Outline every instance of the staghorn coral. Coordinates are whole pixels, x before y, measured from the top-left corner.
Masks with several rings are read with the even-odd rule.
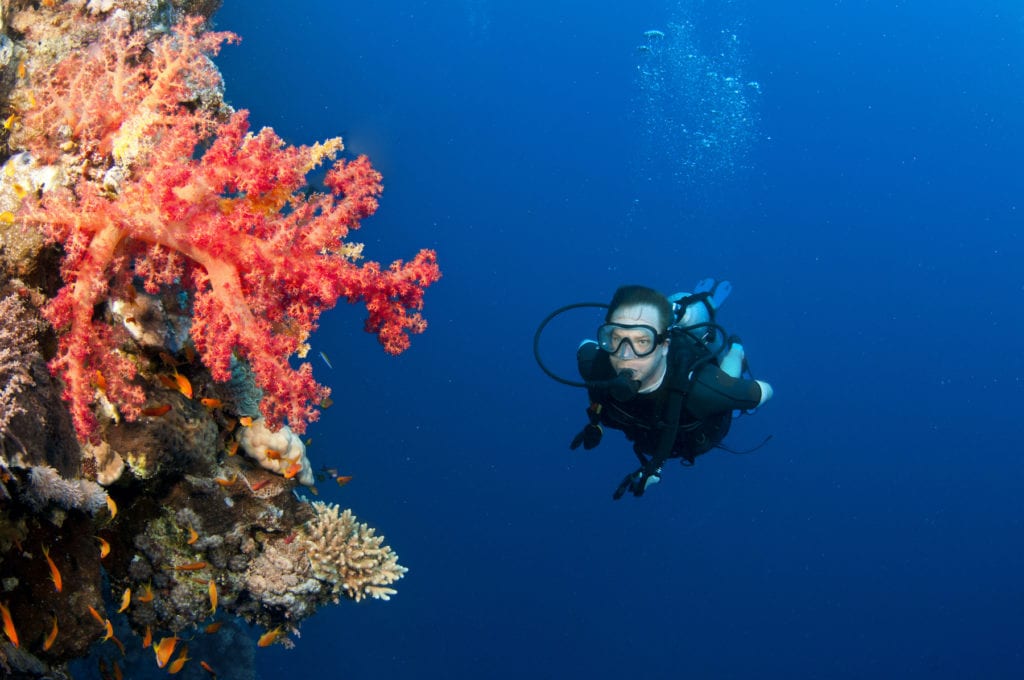
[[[357,521],[349,508],[339,514],[339,506],[316,501],[312,504],[315,516],[303,529],[301,538],[315,575],[331,584],[335,600],[340,594],[358,602],[366,596],[387,601],[397,591],[387,586],[403,577],[408,570],[397,563],[398,557],[389,546],[383,545],[384,537],[375,535],[375,530]]]

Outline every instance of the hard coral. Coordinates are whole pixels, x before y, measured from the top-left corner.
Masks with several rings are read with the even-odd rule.
[[[358,602],[366,596],[386,600],[397,591],[387,586],[403,577],[408,570],[397,563],[398,557],[389,546],[383,545],[384,537],[375,535],[375,530],[357,521],[349,508],[340,514],[338,505],[314,502],[312,506],[316,516],[304,526],[301,538],[315,575],[319,578],[331,584],[334,598],[343,595]]]

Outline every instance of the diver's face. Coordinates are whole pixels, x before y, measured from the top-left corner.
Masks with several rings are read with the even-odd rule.
[[[637,357],[626,342],[622,344],[622,351],[610,356],[610,361],[615,372],[629,371],[632,379],[640,381],[640,390],[646,390],[656,386],[664,376],[669,342],[667,339],[656,347],[653,352],[643,357]],[[656,307],[649,305],[630,305],[619,307],[609,318],[607,323],[629,325],[648,325],[662,332],[662,324]]]

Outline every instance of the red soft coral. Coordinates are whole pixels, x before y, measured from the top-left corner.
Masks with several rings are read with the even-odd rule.
[[[46,314],[61,334],[60,348],[51,368],[63,375],[77,430],[85,438],[96,433],[92,407],[97,373],[105,375],[107,396],[129,419],[137,415],[145,396],[132,381],[136,368],[117,351],[119,337],[93,312],[110,298],[131,297],[133,280],[140,280],[149,292],[180,286],[191,295],[193,317],[191,333],[196,348],[215,380],[228,380],[232,354],[249,361],[264,395],[261,408],[272,428],[286,420],[299,433],[318,415],[315,407],[329,392],[314,380],[308,362],[294,369],[288,359],[302,350],[321,313],[341,299],[365,302],[369,313],[365,328],[377,334],[388,353],[399,353],[409,345],[408,335],[426,327],[420,313],[424,288],[440,277],[434,252],[423,250],[409,263],[396,262],[384,271],[377,263],[354,264],[358,249],[343,239],[376,209],[382,180],[364,156],[350,162],[337,161],[325,178],[326,193],[306,192],[306,174],[322,162],[333,159],[341,149],[340,139],[309,147],[287,146],[269,127],[250,134],[245,111],[220,121],[205,108],[180,106],[188,91],[180,81],[212,83],[212,67],[202,54],[218,44],[199,37],[192,21],[157,43],[149,60],[105,54],[93,58],[119,65],[123,75],[102,84],[142,82],[133,69],[146,70],[145,81],[161,86],[126,99],[118,116],[75,126],[76,143],[116,160],[119,148],[133,148],[133,155],[118,167],[121,178],[103,188],[86,173],[72,190],[48,191],[41,202],[26,209],[25,217],[65,246],[64,286],[48,307]],[[102,50],[129,51],[137,48],[129,33],[108,31],[98,44]],[[82,84],[67,86],[65,109],[76,110],[74,100],[92,100],[96,93]],[[181,54],[203,60],[183,65]]]

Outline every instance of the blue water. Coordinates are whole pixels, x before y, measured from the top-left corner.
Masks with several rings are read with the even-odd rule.
[[[410,259],[421,246],[437,249],[445,277],[426,294],[428,329],[401,358],[384,356],[355,307],[331,311],[313,342],[335,366],[316,365],[318,377],[334,389],[335,404],[312,429],[311,458],[355,477],[347,487],[322,490],[384,533],[410,571],[391,602],[341,603],[305,622],[297,649],[259,651],[260,677],[429,678],[864,678],[1017,678],[1024,672],[1024,471],[1018,426],[1024,386],[1020,333],[1024,328],[1024,173],[1024,11],[1018,2],[648,2],[492,0],[293,4],[226,0],[216,25],[244,36],[218,58],[230,102],[296,145],[342,134],[351,153],[367,153],[386,178],[382,206],[357,235],[372,260]],[[735,424],[727,443],[740,449],[774,438],[751,456],[712,452],[690,469],[669,465],[662,482],[641,499],[611,500],[611,491],[636,462],[622,436],[611,432],[594,452],[569,452],[567,444],[584,423],[585,394],[548,380],[532,361],[532,333],[545,314],[567,302],[606,301],[621,283],[645,283],[671,294],[706,276],[729,278],[736,287],[719,320],[743,337],[754,372],[776,386],[774,401]],[[594,314],[581,311],[558,318],[541,346],[553,368],[571,377],[576,344],[598,325]]]

